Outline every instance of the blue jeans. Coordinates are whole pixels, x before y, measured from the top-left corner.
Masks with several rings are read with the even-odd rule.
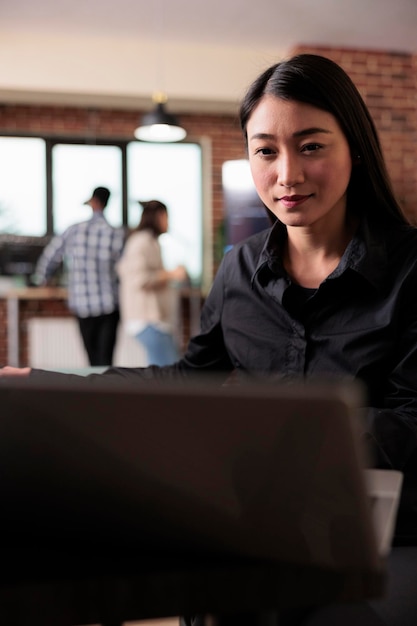
[[[156,365],[160,366],[169,365],[177,361],[180,355],[173,337],[170,333],[165,332],[152,325],[148,325],[134,337],[143,345],[146,350],[148,359],[148,365]]]

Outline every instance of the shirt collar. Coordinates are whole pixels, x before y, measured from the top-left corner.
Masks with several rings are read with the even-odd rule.
[[[93,211],[91,218],[92,220],[96,220],[101,219],[105,221],[107,221],[103,211]]]
[[[383,285],[384,277],[384,271],[387,265],[387,252],[384,231],[373,224],[369,225],[369,220],[364,216],[354,236],[348,245],[337,267],[329,278],[336,278],[340,276],[346,271],[356,272],[377,289]],[[287,231],[285,225],[278,221],[271,227],[251,280],[252,284],[256,278],[261,280],[272,276],[285,278],[286,274],[282,262],[282,249],[287,236]]]

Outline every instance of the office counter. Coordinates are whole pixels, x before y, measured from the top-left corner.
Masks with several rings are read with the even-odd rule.
[[[20,287],[18,288],[10,288],[0,294],[0,366],[9,365],[18,367],[29,365],[28,332],[28,321],[33,318],[59,318],[72,317],[67,305],[67,290],[62,287]],[[182,348],[186,345],[190,336],[198,332],[202,299],[201,291],[197,288],[180,288],[178,295],[178,306],[175,316],[175,323]]]
[[[28,364],[27,322],[29,318],[50,316],[57,317],[69,317],[70,313],[66,304],[67,292],[65,288],[59,287],[23,287],[19,288],[12,288],[0,295],[0,318],[4,319],[0,326],[0,365],[23,366]]]

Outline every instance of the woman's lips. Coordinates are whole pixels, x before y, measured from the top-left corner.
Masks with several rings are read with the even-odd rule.
[[[307,200],[313,195],[311,194],[307,195],[298,195],[284,196],[280,198],[279,199],[279,200],[285,207],[290,209],[298,206],[303,203]]]

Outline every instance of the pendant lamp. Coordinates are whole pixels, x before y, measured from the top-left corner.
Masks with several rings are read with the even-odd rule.
[[[150,142],[175,142],[180,141],[186,137],[186,133],[185,129],[181,127],[176,117],[168,112],[165,106],[168,99],[164,93],[159,92],[153,95],[153,100],[155,104],[155,108],[150,112],[144,115],[139,126],[134,132],[134,136],[140,140]]]

